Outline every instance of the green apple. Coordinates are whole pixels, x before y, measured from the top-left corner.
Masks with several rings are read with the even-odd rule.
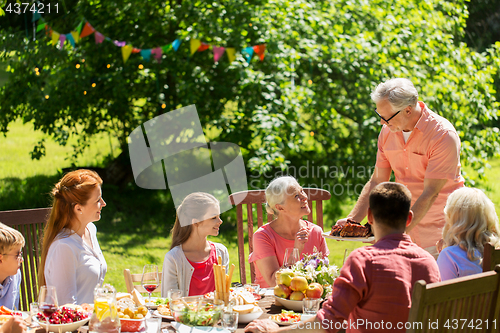
[[[282,271],[279,279],[279,283],[284,285],[289,286],[291,285],[292,278],[294,277],[294,273],[289,271],[284,271],[283,273]]]

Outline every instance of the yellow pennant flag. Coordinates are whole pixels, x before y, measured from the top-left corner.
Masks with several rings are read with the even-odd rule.
[[[60,34],[55,31],[53,31],[52,34],[52,44],[56,46],[59,41]]]
[[[229,62],[232,63],[235,59],[236,58],[235,55],[235,48],[226,48],[226,52],[228,56]]]
[[[190,43],[190,47],[191,55],[193,55],[198,49],[201,45],[201,41],[198,39],[191,39]]]
[[[122,54],[124,62],[126,62],[128,59],[133,49],[133,46],[129,45],[126,45],[121,48],[122,52]]]
[[[80,38],[80,34],[76,31],[71,31],[71,35],[72,35],[75,42],[76,43],[78,43]]]

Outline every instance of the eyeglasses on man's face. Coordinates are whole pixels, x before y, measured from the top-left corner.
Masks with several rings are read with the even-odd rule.
[[[388,122],[392,119],[402,111],[402,110],[397,111],[397,112],[388,119],[386,119],[380,115],[377,111],[377,109],[374,110],[376,114],[377,114],[379,118],[386,122],[388,124],[390,123]]]
[[[5,256],[15,256],[19,262],[20,261],[23,259],[23,252],[21,251],[17,254],[2,254]]]

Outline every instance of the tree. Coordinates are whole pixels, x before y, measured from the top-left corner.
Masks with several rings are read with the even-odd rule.
[[[84,147],[88,137],[98,132],[111,131],[119,140],[125,152],[127,134],[143,122],[164,112],[195,103],[203,125],[212,140],[234,142],[242,147],[248,168],[257,172],[257,187],[286,167],[307,167],[307,174],[298,175],[306,182],[335,184],[364,183],[371,173],[365,168],[373,166],[376,154],[376,138],[380,129],[369,94],[379,82],[397,76],[411,79],[430,108],[450,120],[456,127],[462,140],[462,162],[480,170],[488,158],[499,152],[498,130],[495,123],[499,112],[494,79],[499,65],[498,46],[493,45],[487,53],[479,54],[462,43],[467,11],[463,0],[452,2],[441,0],[426,1],[348,0],[319,2],[310,0],[213,1],[209,2],[190,0],[168,1],[118,2],[81,0],[68,7],[66,16],[48,22],[55,31],[70,32],[84,18],[105,35],[117,40],[124,40],[139,48],[163,46],[178,38],[183,42],[178,51],[166,54],[160,63],[143,61],[139,55],[132,55],[124,65],[118,48],[111,43],[95,44],[93,38],[84,38],[75,50],[69,45],[59,52],[41,32],[35,41],[23,37],[15,26],[5,27],[0,47],[12,73],[9,83],[0,90],[0,128],[5,133],[9,123],[20,117],[64,143],[70,135],[79,135],[82,139],[75,153]],[[225,57],[216,64],[207,50],[190,56],[188,44],[190,38],[197,38],[209,44],[241,49],[266,42],[266,54],[263,62],[254,57],[249,64],[240,52],[232,64]],[[43,153],[43,142],[34,151]],[[340,196],[356,193],[334,193]]]

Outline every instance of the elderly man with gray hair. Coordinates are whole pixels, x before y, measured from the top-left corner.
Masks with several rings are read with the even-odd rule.
[[[406,185],[412,194],[412,210],[414,214],[413,222],[405,229],[413,241],[437,258],[436,242],[440,239],[445,220],[443,211],[448,194],[463,186],[464,180],[460,172],[460,139],[454,127],[449,121],[430,110],[424,103],[418,100],[418,92],[410,80],[402,78],[393,78],[378,85],[370,96],[378,108],[374,111],[380,119],[382,127],[378,140],[377,158],[374,173],[363,189],[354,207],[347,217],[336,222],[342,224],[351,219],[360,222],[367,214],[369,193],[378,184],[389,181],[392,170],[395,176],[395,181]]]

